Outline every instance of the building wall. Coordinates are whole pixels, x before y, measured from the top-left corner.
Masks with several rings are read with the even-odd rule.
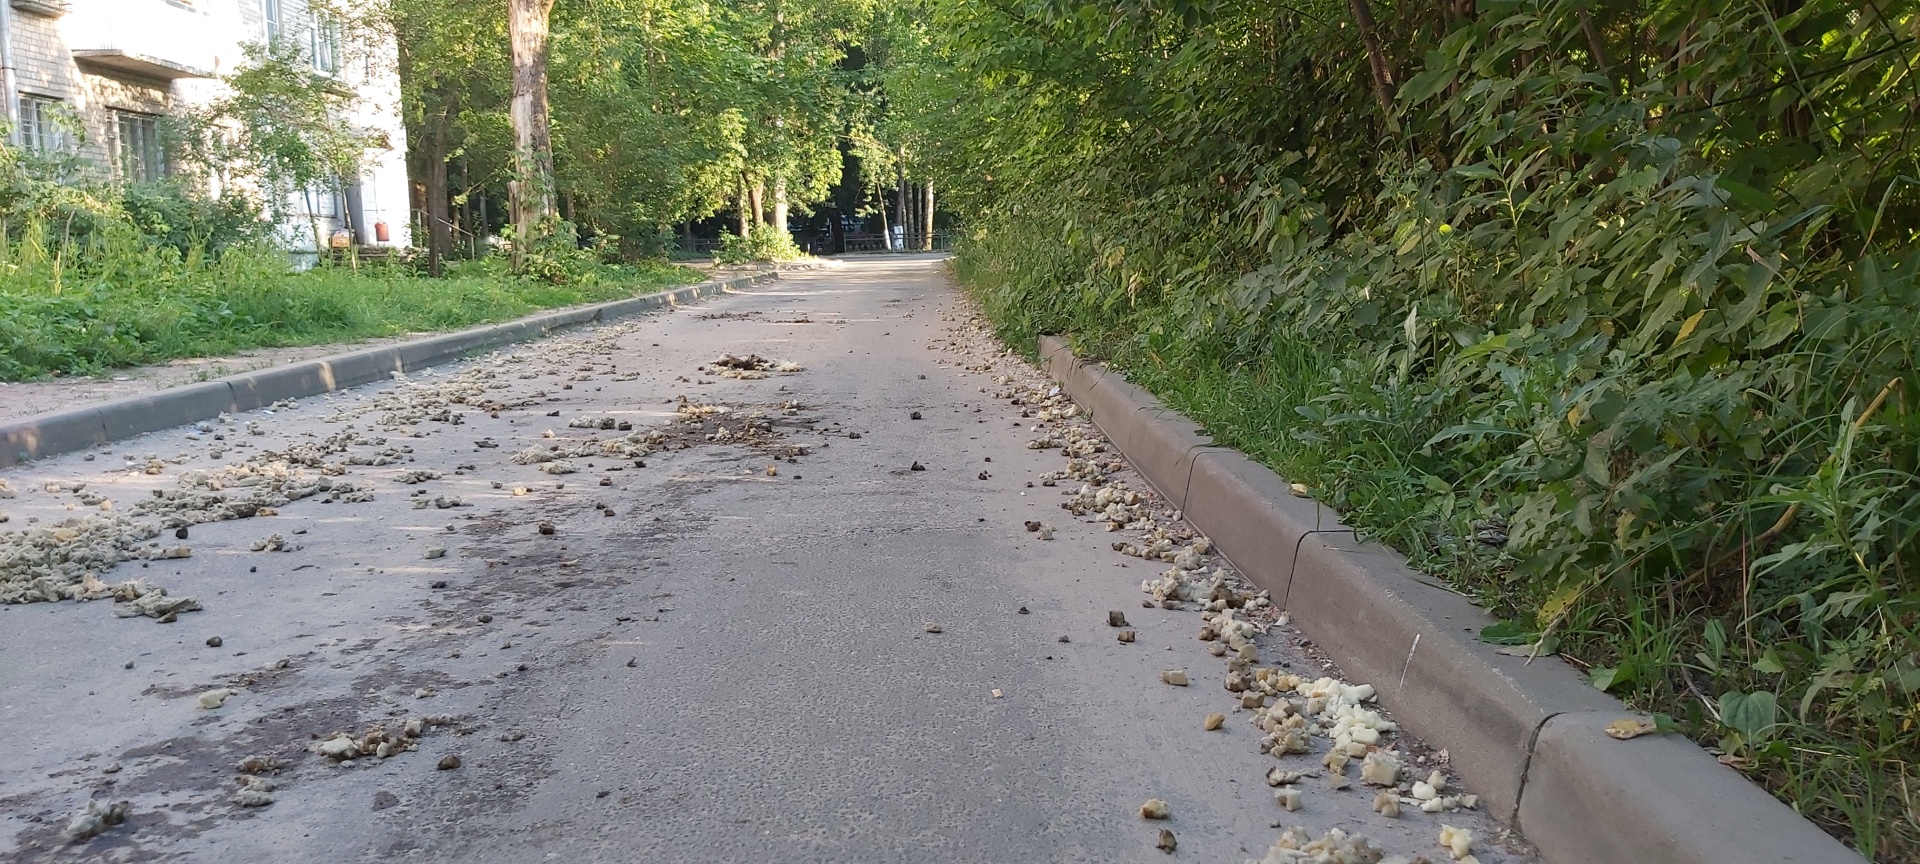
[[[51,16],[15,8],[11,38],[18,89],[23,94],[59,99],[71,109],[83,130],[76,152],[105,170],[114,171],[109,147],[116,129],[114,110],[163,116],[185,107],[204,105],[225,95],[217,76],[231,73],[244,59],[242,46],[267,40],[264,0],[70,0],[65,15]],[[367,153],[359,188],[363,205],[365,241],[377,245],[410,246],[405,147],[394,44],[380,44],[344,47],[336,78],[357,94],[347,121],[385,142]],[[280,233],[291,249],[314,251],[310,216],[318,217],[325,236],[345,225],[333,190],[319,189],[313,195],[293,194],[283,209],[290,214]],[[72,50],[111,49],[197,74],[168,81],[114,69],[72,55]],[[305,0],[280,0],[283,38],[307,46],[314,17]],[[377,241],[374,225],[386,222],[389,240]]]
[[[17,86],[25,92],[62,99],[72,99],[79,90],[79,74],[67,50],[56,19],[42,14],[15,9],[13,17],[12,45]]]

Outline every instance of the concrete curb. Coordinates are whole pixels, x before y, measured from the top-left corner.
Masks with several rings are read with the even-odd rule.
[[[1591,687],[1560,659],[1501,656],[1475,637],[1493,618],[1407,566],[1403,557],[1382,545],[1363,541],[1324,504],[1293,496],[1288,482],[1234,450],[1214,446],[1190,421],[1112,371],[1077,360],[1065,340],[1049,335],[1038,342],[1045,368],[1129,461],[1251,580],[1270,591],[1299,627],[1355,680],[1373,683],[1399,723],[1436,746],[1446,747],[1452,763],[1495,815],[1517,826],[1552,864],[1788,864],[1862,864],[1865,859],[1681,736],[1649,736],[1622,742],[1603,735],[1604,724],[1633,713],[1623,704]]]
[[[703,298],[779,278],[778,271],[769,270],[596,305],[537,314],[516,321],[490,325],[234,375],[201,383],[24,418],[0,425],[0,468],[208,419],[219,415],[259,409],[282,399],[302,398],[388,379],[396,372],[409,372],[458,360],[501,346],[541,338],[559,330],[589,322],[606,321],[663,308],[693,303]]]

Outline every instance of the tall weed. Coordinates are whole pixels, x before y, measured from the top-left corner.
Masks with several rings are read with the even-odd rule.
[[[503,260],[464,262],[443,280],[419,277],[404,265],[361,265],[357,270],[333,266],[295,272],[282,252],[258,246],[237,247],[216,255],[195,244],[184,253],[169,245],[154,245],[126,224],[99,229],[83,243],[59,237],[53,225],[30,219],[16,238],[0,244],[0,380],[23,380],[59,374],[90,374],[116,367],[219,354],[256,347],[314,344],[454,328],[507,319],[545,308],[616,299],[697,280],[698,272],[665,264],[599,265],[584,277],[577,269],[564,285],[513,275]]]
[[[961,25],[957,53],[1006,96],[995,108],[1036,145],[1000,141],[1037,164],[993,163],[1008,194],[986,203],[954,266],[1011,340],[1070,331],[1081,349],[1110,359],[1231,444],[1248,450],[1511,622],[1504,632],[1552,641],[1601,688],[1678,719],[1696,737],[1878,861],[1920,857],[1920,818],[1908,791],[1920,749],[1920,647],[1914,560],[1920,540],[1920,427],[1913,369],[1920,368],[1920,201],[1909,178],[1920,174],[1907,66],[1916,5],[1797,4],[1791,12],[1738,2],[1607,4],[1485,1],[1464,18],[1423,6],[1382,4],[1381,27],[1425,55],[1403,75],[1391,116],[1379,115],[1362,56],[1336,13],[1224,4],[1183,20],[1128,6],[1097,18],[1104,42],[1157,46],[1116,57],[1047,60],[972,45]],[[1001,79],[980,70],[1017,60],[1024,72]],[[1090,27],[1068,15],[1046,26]]]

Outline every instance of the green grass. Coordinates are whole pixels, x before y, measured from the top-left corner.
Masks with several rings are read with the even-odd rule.
[[[1440,577],[1526,638],[1546,629],[1558,652],[1599,686],[1637,708],[1670,716],[1680,730],[1728,759],[1787,803],[1877,862],[1920,861],[1920,775],[1920,594],[1898,551],[1912,540],[1913,479],[1888,459],[1887,439],[1898,453],[1914,441],[1915,417],[1892,398],[1880,413],[1863,417],[1865,400],[1797,418],[1794,440],[1829,451],[1811,477],[1753,477],[1747,499],[1708,486],[1720,497],[1661,528],[1676,537],[1720,523],[1770,525],[1789,502],[1803,504],[1789,531],[1748,566],[1706,566],[1728,548],[1651,542],[1619,568],[1589,567],[1536,548],[1490,546],[1463,540],[1493,519],[1514,519],[1516,500],[1552,477],[1498,484],[1483,481],[1514,448],[1435,445],[1444,431],[1477,419],[1468,394],[1434,380],[1395,378],[1395,367],[1333,333],[1268,330],[1259,341],[1216,338],[1182,325],[1180,312],[1158,303],[1124,304],[1087,289],[1069,254],[985,231],[955,261],[956,276],[978,298],[1006,343],[1030,355],[1040,332],[1067,332],[1078,353],[1107,361],[1227,445],[1240,449],[1291,481],[1306,483],[1349,524],[1404,553],[1414,568]],[[1593,542],[1619,550],[1608,524],[1597,531]],[[1857,452],[1842,445],[1848,429],[1860,434]]]
[[[700,280],[699,271],[661,263],[599,267],[563,285],[515,277],[498,261],[465,262],[441,279],[418,276],[399,266],[328,267],[293,273],[276,252],[231,252],[216,259],[151,248],[98,248],[70,257],[31,233],[6,247],[0,266],[0,380],[19,381],[58,375],[92,374],[113,368],[267,347],[313,345],[458,328],[506,320],[544,309],[621,299]]]

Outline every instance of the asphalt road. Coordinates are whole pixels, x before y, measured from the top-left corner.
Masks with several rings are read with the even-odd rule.
[[[1141,582],[1167,568],[1112,551],[1117,535],[1059,508],[1076,483],[1041,484],[1067,457],[1028,443],[1084,421],[1038,418],[1045,380],[982,333],[937,259],[890,258],[808,272],[692,308],[565,334],[397,382],[126,442],[0,474],[18,494],[0,502],[7,532],[48,529],[77,516],[165,521],[152,496],[208,476],[200,491],[237,495],[261,488],[224,467],[319,448],[297,478],[354,484],[275,505],[273,514],[195,524],[177,541],[171,527],[133,549],[191,547],[191,557],[128,561],[98,575],[108,584],[143,577],[204,606],[169,623],[115,616],[112,599],[0,605],[0,859],[27,861],[907,862],[1161,861],[1160,828],[1177,835],[1172,861],[1257,861],[1287,826],[1365,833],[1392,854],[1450,860],[1436,841],[1442,823],[1472,828],[1482,863],[1532,860],[1479,812],[1374,814],[1374,788],[1330,789],[1317,755],[1268,757],[1191,611],[1142,606]],[[409,718],[427,718],[410,751],[334,762],[313,749],[336,732],[396,731]],[[1311,678],[1327,673],[1286,626],[1258,637],[1260,661]],[[75,843],[63,832],[88,802],[127,802],[127,821]],[[805,367],[742,381],[704,365],[723,354],[759,354]],[[1297,813],[1281,809],[1264,778],[1273,766],[1313,770]],[[1444,757],[1390,735],[1420,778]],[[244,807],[235,797],[250,776],[273,803]],[[1171,819],[1148,822],[1137,812],[1148,797],[1168,801]],[[1124,610],[1138,641],[1119,643],[1107,611]],[[1162,684],[1166,669],[1187,669],[1192,687]],[[235,690],[217,709],[200,707],[203,692]]]

